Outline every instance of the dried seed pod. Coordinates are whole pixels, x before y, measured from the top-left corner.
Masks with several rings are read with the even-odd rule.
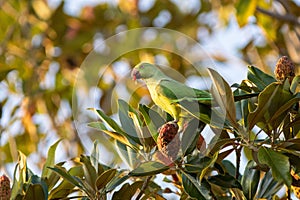
[[[163,155],[169,158],[173,161],[177,158],[177,156],[180,146],[179,134],[177,134],[178,130],[179,127],[178,127],[177,123],[173,122],[168,122],[161,127],[159,131],[159,135],[157,139],[157,143],[158,149]]]
[[[0,199],[3,200],[9,200],[11,195],[10,181],[8,177],[4,175],[3,175],[1,176],[0,177]]]
[[[293,62],[286,56],[282,56],[277,62],[275,69],[275,76],[277,80],[283,82],[288,77],[290,84],[295,76],[295,66]]]

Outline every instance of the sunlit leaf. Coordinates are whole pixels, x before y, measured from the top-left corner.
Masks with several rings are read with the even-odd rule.
[[[232,176],[228,174],[224,174],[226,175],[219,175],[211,176],[206,180],[211,183],[217,185],[221,187],[228,188],[237,188],[242,190],[242,187],[238,180],[237,180]]]
[[[259,90],[260,91],[264,90],[267,86],[274,82],[276,82],[276,79],[268,74],[265,73],[259,69],[253,66],[248,66],[248,72],[247,77],[250,81],[256,85]]]
[[[286,156],[269,148],[264,147],[260,147],[258,153],[258,159],[260,163],[265,164],[266,164],[271,168],[272,172],[272,176],[279,182],[283,182],[289,187],[290,187],[292,180],[290,173],[290,167],[289,158]]]
[[[244,171],[244,173],[242,177],[241,182],[243,189],[243,191],[247,199],[252,200],[250,199],[254,199],[258,186],[260,178],[260,171],[253,168],[256,166],[254,160],[253,162],[252,160],[248,162]]]
[[[136,168],[129,173],[130,176],[149,176],[158,174],[167,170],[169,167],[159,162],[152,161],[148,161],[141,164]]]
[[[87,125],[89,126],[97,129],[101,131],[102,131],[111,137],[126,145],[135,150],[138,151],[138,148],[131,143],[126,137],[116,132],[111,131],[107,130],[104,124],[100,122],[92,122]]]
[[[277,111],[278,110],[290,100],[294,97],[293,96],[289,91],[285,90],[284,85],[282,84],[276,83],[272,83],[263,90],[260,94],[258,98],[258,105],[256,109],[248,115],[248,125],[249,130],[253,130],[251,129],[256,125],[263,129],[272,130],[276,128],[277,128],[284,118],[286,114],[284,113],[277,117],[276,120],[270,121],[271,119]],[[285,106],[283,110],[286,110]],[[280,111],[282,114],[281,110]]]
[[[199,200],[205,200],[206,198],[202,195],[201,190],[200,184],[194,177],[187,173],[183,171],[181,171],[182,173],[182,182],[185,192],[191,197],[195,198]]]
[[[272,198],[282,187],[283,186],[282,182],[280,182],[276,181],[272,175],[272,172],[270,171],[268,171],[264,176],[262,180],[258,191],[257,198],[268,199]]]
[[[111,181],[114,177],[116,173],[116,169],[110,169],[105,171],[101,174],[101,175],[97,177],[96,184],[96,188],[99,190],[106,186],[107,183]]]
[[[191,153],[195,148],[200,134],[201,132],[204,128],[206,124],[202,122],[197,120],[198,119],[194,119],[189,122],[182,135],[181,144],[182,153],[184,156]]]
[[[52,172],[48,167],[53,167],[55,163],[55,155],[56,149],[61,140],[59,140],[56,142],[49,148],[47,157],[44,167],[43,165],[42,177],[45,178],[49,178]]]
[[[239,129],[239,125],[236,121],[236,112],[234,100],[232,91],[229,85],[228,84],[219,73],[212,69],[209,69],[209,74],[213,82],[212,91],[211,90],[214,99],[216,103],[220,108],[222,113],[226,116],[226,118],[234,128]]]

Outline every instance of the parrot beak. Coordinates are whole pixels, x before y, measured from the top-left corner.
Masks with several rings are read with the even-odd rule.
[[[136,80],[141,78],[141,76],[138,70],[134,68],[132,71],[131,76],[134,81],[136,81]]]

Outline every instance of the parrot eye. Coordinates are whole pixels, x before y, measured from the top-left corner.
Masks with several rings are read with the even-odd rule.
[[[144,65],[140,65],[140,68],[143,69],[144,67]]]

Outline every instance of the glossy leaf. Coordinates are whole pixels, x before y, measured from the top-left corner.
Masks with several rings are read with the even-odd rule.
[[[85,180],[89,185],[93,189],[96,182],[97,176],[98,175],[95,168],[92,164],[90,159],[91,158],[83,155],[81,155],[80,160],[81,164],[82,162],[84,174]]]
[[[140,104],[139,107],[139,111],[141,112],[145,122],[154,140],[156,141],[158,136],[158,128],[162,126],[165,122],[165,121],[157,112],[150,108],[145,105]]]
[[[283,185],[282,182],[280,182],[276,181],[272,175],[272,172],[270,171],[268,171],[264,176],[262,180],[258,191],[257,198],[270,199],[281,189]]]
[[[267,86],[274,82],[276,82],[276,79],[268,74],[265,73],[259,69],[253,66],[248,66],[248,72],[247,77],[250,81],[256,85],[259,90],[259,91],[263,91]]]
[[[187,173],[183,171],[181,171],[182,173],[182,181],[183,187],[186,193],[191,197],[195,198],[199,200],[205,200],[206,198],[202,195],[201,190],[200,184],[194,177]]]
[[[184,156],[191,153],[195,148],[200,134],[201,132],[204,128],[206,124],[202,122],[195,119],[193,119],[188,123],[186,129],[185,127],[184,131],[182,135],[181,144],[182,153]]]
[[[99,159],[99,152],[98,145],[99,141],[97,140],[95,140],[93,146],[92,152],[90,158],[91,163],[96,172],[97,176],[98,175],[98,171]]]
[[[49,178],[52,172],[51,170],[46,167],[53,167],[55,163],[55,155],[56,149],[61,140],[59,140],[56,142],[49,148],[47,157],[44,167],[43,165],[42,177],[45,178]]]
[[[31,200],[35,199],[44,200],[42,199],[46,200],[48,199],[43,190],[43,189],[42,185],[38,184],[30,184],[28,188],[24,197],[24,200]]]
[[[92,122],[87,125],[98,130],[102,131],[111,137],[126,145],[135,150],[138,151],[138,148],[132,144],[130,140],[128,140],[128,138],[123,135],[118,133],[119,132],[115,132],[107,130],[104,124],[100,122]]]
[[[136,116],[137,114],[134,110],[128,103],[123,100],[119,99],[118,102],[119,109],[118,112],[119,117],[121,125],[125,132],[131,135],[131,138],[133,138],[135,142],[140,143],[139,139],[139,135],[137,134],[136,129],[134,123],[132,119],[129,115],[129,113],[134,113]],[[141,123],[140,121],[139,124]]]
[[[256,166],[254,160],[253,162],[252,160],[248,162],[244,171],[244,173],[242,177],[241,182],[244,194],[248,200],[254,199],[254,198],[256,194],[260,178],[260,171],[254,168]]]
[[[226,175],[221,175],[211,176],[206,180],[211,183],[217,185],[221,187],[228,188],[237,188],[242,190],[242,187],[238,180],[237,180],[232,176],[228,174],[224,174]]]
[[[239,126],[236,121],[236,110],[232,91],[229,85],[228,84],[219,73],[212,69],[209,69],[209,74],[213,82],[212,91],[211,90],[214,100],[215,100],[217,105],[220,107],[222,114],[226,116],[226,118],[235,129],[239,129]]]
[[[56,172],[57,173],[63,178],[73,185],[78,187],[84,191],[86,191],[87,192],[85,188],[83,187],[82,183],[79,182],[78,179],[75,178],[75,176],[70,175],[65,169],[59,166],[52,167],[50,167],[48,168]]]
[[[113,179],[116,173],[116,169],[110,169],[105,171],[97,178],[96,182],[96,186],[97,190],[99,190],[105,187],[107,184],[108,183]]]
[[[280,115],[274,120],[272,118],[275,113],[290,100],[294,97],[292,95],[289,91],[285,90],[284,85],[282,84],[276,83],[272,83],[262,91],[258,98],[258,105],[256,109],[248,115],[248,129],[251,130],[256,125],[263,129],[272,130],[276,128],[277,128],[284,118],[286,114],[284,113]],[[269,121],[272,119],[273,121]]]
[[[129,173],[130,176],[149,176],[158,174],[167,170],[169,167],[162,164],[163,163],[152,161],[148,161],[141,164],[136,168]]]
[[[118,133],[122,135],[126,138],[127,138],[128,141],[130,141],[130,143],[135,144],[134,140],[136,140],[139,138],[136,138],[130,135],[123,130],[113,119],[109,117],[100,110],[94,109],[90,109],[92,110],[97,114],[102,121],[106,123],[106,125],[110,127],[113,131]]]
[[[143,181],[137,181],[132,184],[126,183],[117,191],[113,193],[112,200],[125,199],[132,199],[132,198],[138,189],[142,188],[143,184]]]
[[[279,182],[283,182],[289,187],[290,187],[292,180],[290,173],[290,167],[289,158],[286,156],[269,148],[264,147],[260,147],[258,153],[258,159],[260,163],[265,164],[266,164],[271,168],[272,172],[272,176]]]

